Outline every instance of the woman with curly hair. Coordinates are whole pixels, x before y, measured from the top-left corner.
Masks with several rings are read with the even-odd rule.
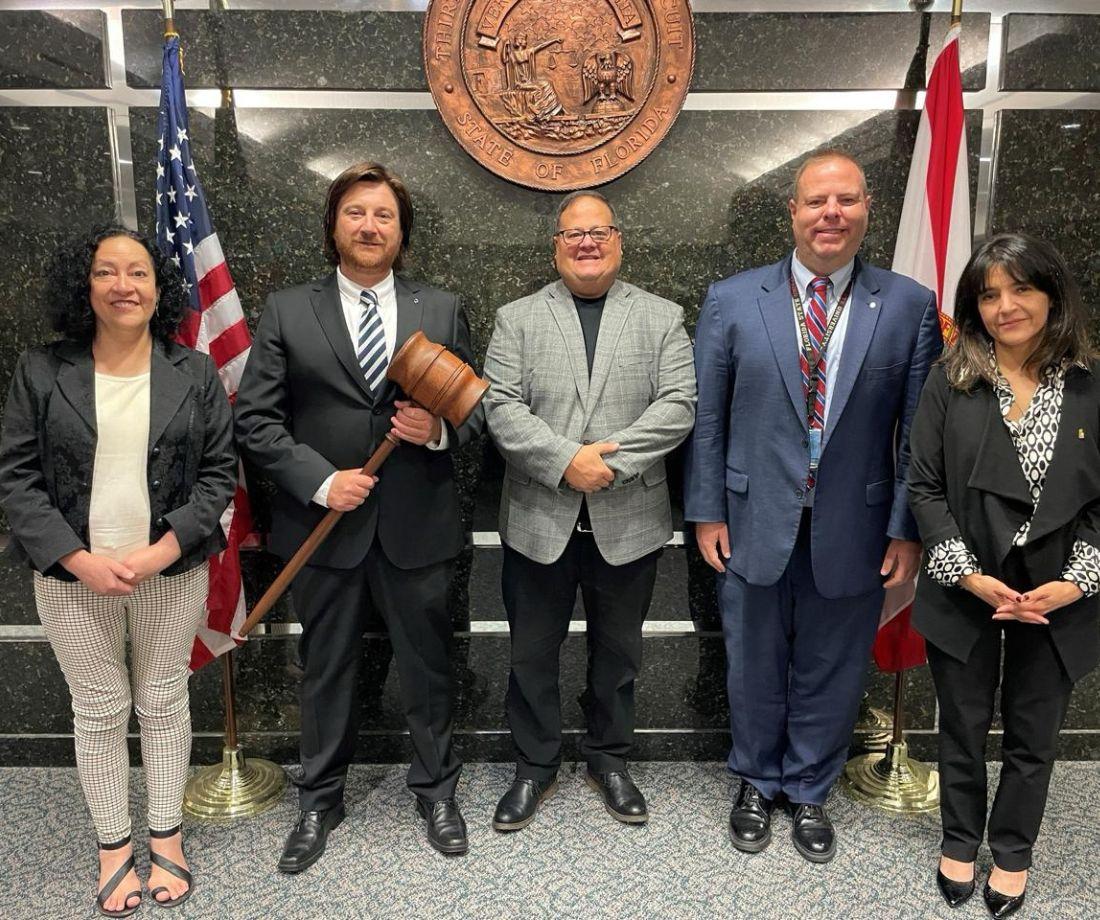
[[[925,545],[927,576],[919,582],[912,622],[924,636],[940,712],[941,859],[936,882],[951,907],[962,905],[975,891],[975,858],[986,832],[994,864],[982,893],[993,917],[1006,918],[1022,906],[1034,845],[1042,819],[1060,730],[1074,684],[1100,660],[1100,370],[1089,342],[1087,314],[1064,260],[1051,244],[1020,234],[1002,234],[979,246],[963,270],[954,306],[959,338],[928,377],[910,433],[909,500]],[[1004,730],[1000,779],[987,822],[986,744],[999,685]]]
[[[150,894],[159,906],[175,906],[190,896],[192,881],[181,846],[182,803],[191,746],[188,669],[192,641],[203,617],[208,583],[207,559],[226,545],[219,520],[236,487],[236,466],[229,404],[211,359],[171,341],[187,307],[183,282],[173,265],[142,236],[121,227],[108,227],[56,255],[45,287],[51,323],[62,339],[25,351],[15,369],[0,435],[0,503],[10,522],[13,543],[34,569],[35,605],[71,692],[78,773],[99,841],[98,909],[106,916],[125,917],[139,908],[142,898],[129,834],[127,725],[132,705],[138,719],[147,787],[151,853]],[[130,634],[132,667],[128,674],[124,644]]]

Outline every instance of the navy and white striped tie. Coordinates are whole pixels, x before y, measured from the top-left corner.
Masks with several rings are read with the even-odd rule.
[[[357,357],[371,392],[376,392],[383,382],[388,363],[385,334],[376,296],[371,290],[363,290],[359,299],[363,309],[360,320],[357,347]]]

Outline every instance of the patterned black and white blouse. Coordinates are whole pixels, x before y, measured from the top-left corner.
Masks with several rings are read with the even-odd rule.
[[[1042,378],[1024,415],[1016,421],[1008,419],[1015,397],[1011,387],[1000,372],[996,369],[996,391],[1003,421],[1009,431],[1030,490],[1033,506],[1037,508],[1052,458],[1060,423],[1065,377],[1065,368],[1047,370]],[[956,586],[960,578],[970,574],[981,574],[979,563],[959,536],[941,542],[930,548],[927,571],[934,580],[945,586]],[[1060,578],[1074,584],[1086,595],[1100,593],[1100,550],[1085,541],[1077,540]],[[1031,517],[1020,526],[1013,540],[1014,547],[1026,544],[1032,521]]]

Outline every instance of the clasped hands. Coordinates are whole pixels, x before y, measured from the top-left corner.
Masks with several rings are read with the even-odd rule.
[[[575,490],[586,493],[594,493],[611,485],[615,478],[615,474],[602,458],[607,454],[613,453],[619,449],[619,444],[612,442],[597,442],[583,445],[575,454],[563,474],[567,484]]]
[[[1055,610],[1073,603],[1082,597],[1083,593],[1075,584],[1065,581],[1050,581],[1024,593],[1017,592],[992,576],[981,574],[968,574],[959,579],[958,585],[996,609],[991,619],[1004,621],[1011,620],[1034,624],[1049,625],[1048,615]]]
[[[438,416],[433,415],[425,409],[408,400],[394,400],[397,411],[391,421],[391,434],[398,439],[420,446],[441,440],[442,422]],[[364,474],[361,469],[339,470],[334,476],[327,495],[327,504],[330,509],[342,512],[350,512],[362,504],[378,481],[378,477]]]
[[[155,543],[135,551],[120,561],[82,549],[70,553],[60,559],[59,563],[95,594],[103,596],[123,596],[132,594],[135,587],[152,576],[158,574],[181,557],[182,552],[174,532],[170,530]]]

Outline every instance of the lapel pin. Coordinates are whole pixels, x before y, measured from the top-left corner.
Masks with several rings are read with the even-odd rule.
[[[1077,435],[1078,439],[1085,440],[1085,430],[1082,428],[1078,428]]]
[[[420,303],[419,302],[419,298],[414,297],[413,299],[413,303],[416,304]]]
[[[869,308],[871,309],[875,309],[878,305],[876,301],[870,301],[869,304]]]

